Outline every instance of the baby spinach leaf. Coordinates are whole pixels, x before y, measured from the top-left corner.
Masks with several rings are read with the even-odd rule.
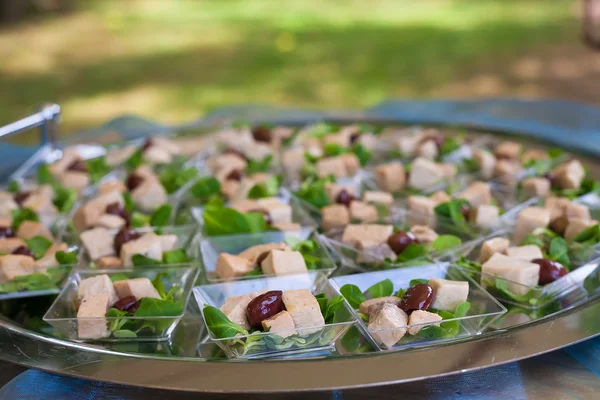
[[[335,156],[340,155],[346,152],[346,150],[344,147],[337,143],[326,143],[323,147],[323,152],[325,156]]]
[[[162,278],[167,276],[167,272],[163,271],[163,272],[158,273],[155,278],[151,281],[152,284],[160,295],[161,299],[165,299],[166,295],[164,285],[162,279]]]
[[[124,164],[128,170],[134,170],[140,166],[143,162],[143,150],[142,148],[138,148],[125,162]]]
[[[368,150],[362,144],[358,143],[352,147],[352,152],[356,155],[359,160],[361,166],[366,166],[372,156],[372,153]]]
[[[248,332],[240,326],[230,321],[224,313],[216,307],[210,306],[204,306],[203,312],[206,323],[209,329],[216,338],[234,338],[237,334],[248,335]]]
[[[406,289],[402,289],[402,288],[398,290],[394,295],[395,296],[402,299],[404,296],[406,292]]]
[[[187,255],[184,249],[176,249],[164,252],[162,257],[163,263],[168,264],[181,264],[189,262]]]
[[[170,300],[167,300],[145,297],[140,300],[140,305],[134,314],[134,316],[139,317],[169,316],[178,316],[182,314],[184,310],[183,303]]]
[[[246,170],[246,174],[249,175],[256,173],[263,172],[267,172],[271,167],[273,159],[273,155],[267,155],[263,160],[257,161],[253,160],[249,160]]]
[[[452,337],[457,335],[460,329],[460,325],[458,321],[447,321],[456,318],[454,314],[447,311],[441,310],[437,310],[437,314],[441,316],[444,322],[440,323],[440,327],[446,331],[447,337]]]
[[[19,193],[20,191],[20,186],[18,182],[14,180],[13,180],[8,184],[7,189],[7,191],[11,193]]]
[[[42,258],[46,252],[52,245],[52,241],[44,237],[40,236],[36,236],[30,239],[25,240],[27,246],[33,253],[36,260]]]
[[[77,264],[78,259],[76,250],[74,250],[70,252],[60,251],[56,252],[55,257],[57,261],[60,265],[70,265]]]
[[[447,331],[442,328],[435,325],[428,325],[419,330],[419,332],[415,336],[426,339],[436,339],[443,338],[446,336],[446,332]]]
[[[161,265],[161,261],[139,254],[136,254],[132,256],[132,262],[134,267],[144,266],[145,267],[153,266],[157,266]]]
[[[530,245],[535,245],[541,248],[542,249],[544,249],[546,245],[545,244],[543,239],[538,236],[534,234],[528,234],[523,240],[521,244],[520,243],[521,246]]]
[[[267,230],[267,226],[262,213],[249,213],[243,214],[232,208],[224,207],[206,206],[203,213],[204,223],[204,230],[208,236],[227,235],[231,234],[252,233],[258,233]]]
[[[330,200],[326,190],[325,189],[325,185],[334,181],[331,177],[318,179],[310,178],[303,182],[299,190],[295,192],[298,197],[318,208],[322,208],[330,204]]]
[[[560,157],[564,154],[564,150],[560,148],[554,147],[549,149],[548,149],[547,153],[550,158],[552,159],[556,159]]]
[[[332,298],[330,301],[325,294],[322,293],[315,296],[319,304],[321,312],[324,318],[326,324],[330,324],[334,322],[335,313],[343,304],[344,300],[344,296],[339,296]]]
[[[55,186],[55,198],[53,202],[60,212],[65,213],[69,212],[74,206],[77,200],[77,193],[74,189],[70,188],[66,188],[62,186]]]
[[[357,309],[361,303],[365,301],[364,295],[360,289],[356,285],[350,284],[346,284],[340,288],[341,293],[351,306],[353,308]]]
[[[427,255],[428,251],[426,246],[422,244],[413,243],[403,250],[403,251],[397,258],[396,262],[405,262],[417,259],[423,257]]]
[[[459,237],[452,235],[439,235],[431,245],[432,248],[437,251],[444,251],[461,245],[462,241]]]
[[[466,158],[462,160],[462,164],[465,171],[465,172],[470,173],[474,173],[480,170],[480,167],[477,161],[473,159],[469,158]]]
[[[434,210],[436,214],[443,217],[448,218],[453,222],[464,222],[465,218],[461,211],[463,207],[471,207],[468,201],[464,199],[454,199],[450,201],[437,205]]]
[[[461,303],[457,306],[455,310],[454,315],[456,318],[460,318],[465,317],[470,309],[471,305],[470,302],[466,301],[462,303]]]
[[[13,280],[0,284],[0,293],[14,293],[24,291],[34,291],[56,289],[57,287],[55,283],[48,274],[40,273],[31,274],[15,277]]]
[[[278,178],[275,175],[263,183],[254,185],[248,193],[247,197],[250,199],[257,199],[276,196],[279,192],[280,183]]]
[[[194,197],[204,200],[208,200],[211,196],[219,194],[221,189],[221,184],[216,178],[212,177],[204,177],[199,180],[192,186],[191,191]]]
[[[427,279],[412,279],[409,283],[409,287],[410,287],[414,286],[418,284],[428,284],[429,280]]]
[[[373,298],[377,298],[391,296],[393,292],[393,284],[390,279],[386,279],[373,285],[366,290]]]
[[[560,237],[555,237],[551,242],[548,250],[550,259],[557,261],[563,265],[569,265],[570,263],[568,252],[568,247],[566,241]]]
[[[164,187],[168,194],[172,194],[183,187],[197,176],[198,172],[195,168],[191,167],[187,168],[182,168],[181,164],[175,163],[163,168],[159,174],[159,179],[163,187]]]
[[[13,222],[12,227],[15,232],[17,231],[22,222],[27,220],[30,221],[39,222],[39,219],[36,213],[32,209],[28,208],[21,208],[19,209],[15,209],[11,211],[12,216],[13,218]]]
[[[131,224],[132,228],[141,228],[149,225],[150,223],[150,217],[135,211],[131,214]]]
[[[583,231],[573,239],[574,242],[581,243],[590,241],[591,242],[596,242],[600,241],[600,224],[596,224],[588,228]]]
[[[156,209],[152,214],[150,218],[150,225],[154,227],[160,227],[169,225],[169,221],[172,213],[173,207],[169,204],[164,204]]]

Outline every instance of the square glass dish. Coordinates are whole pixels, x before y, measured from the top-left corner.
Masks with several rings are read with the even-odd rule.
[[[72,340],[81,341],[92,341],[161,340],[168,338],[184,314],[194,284],[198,273],[197,268],[156,268],[151,270],[137,269],[118,270],[78,271],[71,275],[68,282],[42,319]],[[79,286],[82,280],[105,274],[114,282],[122,279],[147,278],[151,280],[160,279],[163,286],[163,293],[172,293],[172,298],[169,302],[162,303],[156,302],[155,307],[147,311],[149,315],[141,316],[132,315],[77,318],[77,314]],[[87,339],[79,337],[79,329],[81,324],[88,329],[93,328],[102,330],[102,337],[97,339]]]
[[[569,273],[545,285],[527,285],[508,279],[499,279],[493,275],[481,272],[480,254],[484,242],[493,238],[507,238],[510,242],[510,246],[516,246],[513,241],[514,228],[506,228],[498,232],[470,243],[449,256],[453,263],[478,282],[495,297],[504,302],[528,309],[534,309],[543,307],[560,297],[566,296],[573,291],[578,291],[583,281],[598,264],[598,252],[595,246],[588,246],[584,248],[577,246],[575,250],[567,249],[565,256],[570,260],[569,264],[564,265]],[[547,253],[543,258],[550,257]]]
[[[301,253],[309,271],[319,271],[328,276],[336,269],[336,265],[330,254],[329,249],[322,245],[316,234],[312,234],[312,228],[303,228],[302,230],[285,232],[275,231],[253,234],[207,237],[200,240],[200,255],[206,281],[211,283],[238,280],[264,278],[278,276],[274,274],[265,274],[258,265],[245,275],[233,277],[220,277],[216,270],[220,253],[236,255],[254,246],[269,244],[286,243],[293,250]]]
[[[195,287],[194,292],[195,298],[202,310],[210,339],[220,347],[228,358],[258,358],[288,356],[292,354],[311,353],[321,351],[325,349],[332,350],[337,339],[349,328],[355,323],[355,317],[352,312],[343,301],[340,294],[329,282],[326,275],[312,271],[307,274],[283,276],[214,284]],[[337,304],[337,308],[333,314],[325,318],[326,325],[321,328],[306,328],[280,331],[272,333],[259,331],[252,333],[245,331],[240,331],[228,337],[218,337],[212,329],[211,323],[207,322],[206,311],[205,307],[210,306],[220,308],[229,296],[249,295],[253,292],[272,290],[283,290],[306,289],[311,291],[313,295],[323,295],[319,303],[326,298],[329,304]],[[228,320],[219,322],[233,324]],[[323,314],[323,305],[319,305]]]
[[[149,232],[153,232],[158,235],[175,235],[177,239],[172,250],[168,252],[162,252],[162,260],[147,257],[132,258],[135,268],[144,268],[167,267],[173,268],[193,265],[197,267],[199,263],[199,250],[197,244],[197,226],[192,225],[184,226],[153,227],[133,229],[133,231],[141,235]],[[98,260],[93,260],[90,256],[89,252],[85,245],[80,240],[79,269],[103,269],[103,266],[99,265]],[[121,263],[110,267],[104,266],[104,269],[117,269],[124,268]],[[117,234],[119,230],[109,230],[110,235],[114,238]],[[165,255],[170,252],[170,256]],[[119,258],[118,253],[115,257]]]
[[[370,340],[374,348],[381,350],[410,348],[450,342],[479,334],[491,324],[496,319],[506,312],[506,308],[489,294],[476,282],[468,277],[458,268],[446,263],[439,263],[424,266],[372,272],[331,278],[332,283],[336,290],[346,293],[345,285],[354,285],[362,293],[371,293],[367,290],[387,279],[393,286],[392,293],[398,294],[398,290],[404,290],[412,286],[411,281],[416,280],[438,278],[454,281],[467,281],[469,289],[467,300],[470,306],[463,316],[455,317],[453,313],[444,314],[449,318],[444,318],[439,327],[435,328],[431,322],[411,325],[406,325],[380,330],[371,330],[357,309],[353,309],[360,328]],[[387,346],[380,340],[378,335],[392,335],[419,327],[423,328],[414,335],[405,334],[393,346]],[[426,325],[432,327],[425,330]],[[350,302],[346,300],[349,306]]]

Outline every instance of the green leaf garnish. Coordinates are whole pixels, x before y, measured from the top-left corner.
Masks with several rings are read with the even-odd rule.
[[[248,332],[240,326],[230,321],[224,313],[216,307],[210,306],[205,306],[203,310],[204,318],[209,330],[210,330],[215,337],[220,338],[232,338],[239,334],[244,335],[248,335]]]
[[[351,306],[353,308],[357,309],[361,303],[365,301],[364,295],[360,289],[355,285],[351,284],[345,284],[340,290],[341,293]]]
[[[150,225],[154,227],[163,227],[169,225],[171,215],[173,211],[172,205],[168,204],[164,204],[155,210],[150,217]]]
[[[393,292],[393,284],[390,279],[386,279],[373,285],[366,290],[373,298],[377,298],[391,296]]]
[[[44,237],[40,236],[36,236],[30,239],[25,240],[27,246],[33,253],[36,260],[42,258],[47,251],[52,245],[52,241]]]

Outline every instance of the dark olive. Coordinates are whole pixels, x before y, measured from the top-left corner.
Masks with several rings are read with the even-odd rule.
[[[426,284],[417,284],[407,289],[400,303],[400,308],[408,314],[416,310],[428,310],[431,306],[435,298],[435,294],[432,288]]]
[[[113,308],[115,308],[121,311],[126,311],[132,314],[139,308],[139,304],[135,296],[127,296],[118,300],[113,306]]]
[[[145,178],[137,174],[133,173],[127,177],[126,182],[126,186],[129,191],[133,191],[136,188],[142,184],[145,179]]]
[[[144,152],[154,145],[152,138],[148,137],[145,141],[142,147],[142,151],[144,151]]]
[[[141,235],[138,232],[134,231],[127,227],[122,227],[115,236],[113,244],[117,254],[120,254],[120,251],[123,245],[124,244],[130,241],[138,239]]]
[[[263,214],[263,215],[265,222],[267,225],[271,225],[272,224],[272,220],[270,215],[267,210],[261,209],[251,209],[253,210],[249,210],[248,213],[259,213]]]
[[[67,168],[68,171],[89,172],[86,164],[83,160],[74,160]]]
[[[545,285],[553,282],[564,276],[568,273],[567,269],[561,264],[555,261],[543,258],[542,258],[532,260],[532,264],[533,263],[540,265],[539,281],[539,285]]]
[[[356,197],[354,196],[346,190],[342,189],[338,194],[336,198],[336,203],[344,205],[347,207],[349,207],[352,201],[356,200]]]
[[[266,251],[262,253],[256,258],[256,262],[259,267],[264,260],[265,260],[269,253],[269,251]]]
[[[230,180],[241,181],[243,175],[242,171],[238,169],[235,169],[229,173],[225,178],[226,180]]]
[[[360,138],[361,134],[362,133],[353,133],[350,137],[349,139],[351,144],[353,144]]]
[[[271,142],[272,138],[271,130],[268,127],[264,126],[257,126],[252,129],[252,134],[255,141],[259,141],[269,143]]]
[[[254,298],[248,305],[246,310],[246,314],[249,324],[254,328],[262,328],[261,322],[284,310],[284,305],[282,299],[283,291],[269,291]]]
[[[14,195],[14,201],[20,206],[22,206],[24,202],[28,199],[31,194],[31,192],[19,192]]]
[[[105,212],[108,214],[115,215],[120,217],[125,221],[126,225],[130,225],[130,217],[129,213],[125,210],[124,206],[117,202],[107,205]]]
[[[224,154],[230,154],[238,156],[240,158],[245,160],[246,159],[243,153],[240,151],[236,149],[232,148],[228,148],[223,151]]]
[[[0,238],[10,238],[15,236],[12,227],[2,226],[0,226]]]
[[[13,249],[12,254],[19,255],[23,255],[35,258],[34,254],[33,253],[30,249],[25,246],[18,246],[14,251]]]
[[[569,222],[569,218],[565,215],[563,215],[551,222],[549,228],[554,232],[560,235],[563,235]]]
[[[400,254],[407,248],[412,244],[419,243],[419,242],[415,235],[411,232],[398,231],[394,233],[388,237],[387,242],[388,246],[398,255]]]
[[[461,207],[460,211],[463,216],[466,220],[469,220],[469,217],[472,210],[472,208],[471,206],[467,204],[463,204]]]

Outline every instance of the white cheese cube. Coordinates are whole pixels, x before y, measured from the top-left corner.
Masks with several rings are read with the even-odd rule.
[[[122,268],[123,266],[121,261],[119,257],[113,256],[104,256],[95,261],[99,269],[113,269]]]
[[[520,212],[517,218],[514,236],[514,242],[517,244],[521,244],[525,237],[536,229],[541,228],[546,228],[550,222],[550,212],[548,209],[537,207],[527,207]]]
[[[537,259],[544,258],[541,250],[538,246],[534,245],[525,245],[527,246],[512,247],[508,247],[506,255],[509,257],[515,259],[527,261],[531,261]]]
[[[587,220],[591,219],[591,215],[588,206],[582,204],[570,202],[570,203],[566,205],[565,214],[568,220],[574,219],[576,218],[580,219]]]
[[[119,298],[122,298],[130,296],[134,296],[138,301],[142,298],[150,298],[161,299],[160,295],[152,283],[149,278],[136,278],[117,281],[113,284],[116,292]]]
[[[469,292],[469,284],[465,281],[456,281],[437,278],[433,278],[429,280],[428,285],[431,286],[435,294],[435,298],[431,307],[438,310],[444,310],[454,312],[458,305],[466,301],[467,301]]]
[[[285,307],[292,317],[293,321],[301,336],[317,332],[325,325],[324,317],[321,313],[318,302],[313,294],[307,289],[285,290],[282,297]],[[305,329],[307,328],[316,328],[314,329]]]
[[[103,214],[96,222],[95,226],[103,227],[109,229],[119,229],[125,225],[126,221],[118,215],[108,214]]]
[[[430,199],[434,201],[437,205],[449,202],[452,200],[452,197],[444,191],[440,190],[429,196]]]
[[[553,181],[559,188],[566,189],[578,189],[585,176],[585,170],[583,166],[580,161],[576,160],[572,160],[559,166],[552,172],[554,176]]]
[[[113,242],[114,242],[113,236],[109,232],[107,229],[99,227],[98,228],[94,228],[81,233],[80,238],[89,255],[90,259],[93,261],[103,256],[107,256],[116,255]]]
[[[15,238],[0,238],[0,253],[9,254],[19,247],[27,245],[23,239],[14,237]]]
[[[417,155],[430,160],[434,160],[438,157],[439,153],[437,145],[435,140],[426,140],[420,144],[417,151]]]
[[[276,224],[283,223],[288,223],[292,222],[292,207],[287,204],[278,204],[278,205],[267,208],[268,213],[271,218],[272,223]]]
[[[408,324],[409,325],[408,332],[411,335],[415,335],[422,329],[427,326],[431,325],[440,326],[440,322],[443,318],[437,314],[431,312],[420,310],[416,310],[411,313],[409,317]]]
[[[289,312],[284,310],[261,322],[264,330],[269,329],[269,332],[275,334],[280,337],[285,338],[296,334],[296,331],[294,330],[295,326],[293,319]]]
[[[526,164],[530,162],[531,161],[537,161],[550,159],[548,154],[547,151],[541,149],[531,148],[526,150],[525,150],[521,157],[523,163]]]
[[[271,250],[266,257],[261,263],[261,268],[265,274],[282,275],[292,274],[307,273],[308,271],[304,258],[300,252],[294,251]]]
[[[98,188],[98,192],[102,195],[110,193],[114,191],[121,193],[123,193],[127,191],[127,187],[125,185],[123,181],[116,179],[115,180],[107,181],[100,184]]]
[[[482,265],[481,283],[485,285],[484,281],[488,281],[495,282],[494,277],[505,279],[507,282],[509,290],[518,295],[524,295],[538,284],[539,278],[540,265],[521,260],[514,259],[496,252],[487,262]]]
[[[290,177],[297,177],[305,162],[304,151],[303,149],[291,149],[283,152],[282,159],[282,164],[286,175]]]
[[[344,159],[338,156],[334,157],[330,157],[322,159],[317,161],[316,165],[317,173],[320,178],[325,178],[331,175],[335,176],[337,178],[349,177],[348,173]]]
[[[152,145],[144,151],[143,156],[144,160],[151,164],[168,164],[172,162],[172,154],[166,149],[156,145]]]
[[[571,204],[570,198],[562,197],[551,196],[546,199],[544,203],[544,207],[550,211],[550,222],[553,222],[559,218],[566,214],[567,207]]]
[[[480,251],[479,258],[479,263],[484,263],[491,258],[493,254],[498,253],[506,254],[510,245],[510,240],[506,238],[502,237],[497,237],[484,241],[484,242]]]
[[[242,295],[238,296],[231,296],[227,298],[225,302],[220,308],[220,309],[227,317],[230,321],[241,326],[243,329],[248,330],[250,329],[250,325],[247,319],[246,315],[246,311],[247,307],[251,300],[250,296],[246,295]]]
[[[78,337],[81,339],[99,339],[108,336],[107,321],[105,317],[107,311],[112,305],[109,294],[104,293],[100,293],[87,296],[82,300],[77,313],[77,319]]]
[[[499,158],[518,159],[522,151],[522,144],[517,142],[511,141],[504,141],[499,143],[495,150],[495,155]]]
[[[369,318],[368,329],[375,341],[386,348],[391,348],[407,333],[408,317],[405,312],[395,305],[390,303],[385,303],[377,312],[372,314]]]

